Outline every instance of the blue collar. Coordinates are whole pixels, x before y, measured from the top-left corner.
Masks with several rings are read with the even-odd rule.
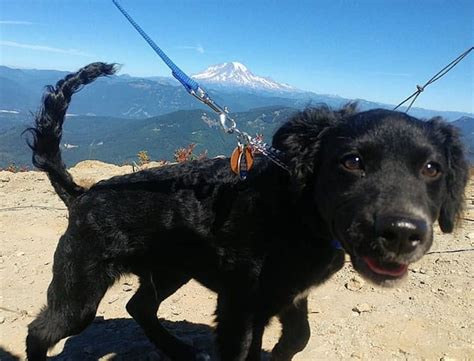
[[[331,246],[335,249],[339,250],[343,250],[343,248],[341,244],[337,239],[333,239],[332,241],[331,239]]]

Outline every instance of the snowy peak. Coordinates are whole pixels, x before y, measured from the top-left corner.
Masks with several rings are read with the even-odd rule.
[[[201,72],[192,76],[198,81],[224,86],[238,87],[269,90],[276,91],[290,91],[295,90],[291,86],[273,81],[273,80],[253,74],[246,66],[238,62],[227,62],[225,63],[211,66],[202,72]]]

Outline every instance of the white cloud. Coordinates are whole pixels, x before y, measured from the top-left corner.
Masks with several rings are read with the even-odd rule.
[[[178,47],[176,48],[183,49],[193,50],[201,54],[204,54],[205,52],[205,51],[204,47],[200,44],[199,44],[195,46],[176,46]]]
[[[6,20],[5,20],[0,20],[0,25],[31,25],[35,24],[33,22],[25,21]]]
[[[0,46],[20,48],[37,51],[49,52],[66,54],[80,56],[89,57],[93,57],[93,55],[76,49],[65,49],[52,47],[48,46],[32,44],[27,44],[9,41],[0,40]]]

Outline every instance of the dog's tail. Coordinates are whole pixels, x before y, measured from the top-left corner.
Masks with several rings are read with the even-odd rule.
[[[72,95],[86,85],[92,82],[102,76],[115,74],[116,68],[115,64],[109,64],[97,62],[88,65],[76,72],[68,75],[63,79],[57,82],[56,86],[48,86],[43,96],[42,105],[35,118],[35,125],[24,132],[32,134],[32,141],[28,141],[28,145],[33,150],[32,163],[39,169],[46,172],[55,190],[59,196],[68,207],[74,199],[86,190],[74,182],[71,175],[66,169],[61,156],[60,145],[62,134],[62,128],[66,112],[71,100]]]

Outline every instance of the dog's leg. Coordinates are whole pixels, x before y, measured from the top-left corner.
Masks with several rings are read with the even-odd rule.
[[[307,298],[303,298],[297,303],[291,305],[279,314],[279,319],[282,325],[282,334],[278,342],[272,350],[271,361],[290,361],[295,354],[303,350],[310,338],[310,327],[308,321],[308,311]]]
[[[85,263],[70,259],[63,253],[64,249],[57,247],[53,269],[53,278],[48,289],[47,304],[34,321],[29,324],[26,342],[26,353],[29,361],[38,361],[45,360],[48,350],[63,338],[80,333],[93,321],[100,301],[103,297],[107,289],[115,281],[107,276],[106,270],[100,270],[84,267]],[[88,262],[87,266],[92,265]]]
[[[160,303],[184,284],[189,281],[190,277],[166,273],[166,276],[160,273],[157,277],[152,278],[151,275],[140,277],[140,287],[128,303],[126,307],[128,312],[142,328],[149,339],[158,348],[174,360],[193,361],[204,361],[211,359],[205,352],[198,352],[192,347],[182,342],[172,335],[162,326],[157,317],[157,313]]]
[[[253,298],[244,292],[232,295],[220,293],[218,299],[217,309],[216,311],[218,324],[216,330],[216,339],[220,355],[222,361],[245,361],[247,357],[252,340],[253,324],[253,308],[251,304]]]
[[[265,326],[267,322],[254,322],[253,330],[252,335],[252,342],[249,349],[248,354],[246,361],[261,361],[262,338],[264,333]]]

